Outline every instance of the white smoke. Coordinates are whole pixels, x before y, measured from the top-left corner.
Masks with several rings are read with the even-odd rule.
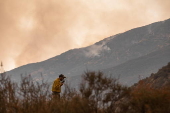
[[[106,42],[103,42],[103,43],[99,45],[95,44],[91,46],[89,46],[85,52],[84,52],[86,57],[100,57],[102,52],[106,51],[109,52],[110,50],[110,49],[106,44]]]
[[[152,28],[152,24],[151,24],[147,26],[147,29],[149,34],[153,34]]]

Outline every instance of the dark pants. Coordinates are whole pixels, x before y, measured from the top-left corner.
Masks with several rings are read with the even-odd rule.
[[[52,94],[53,96],[53,100],[57,100],[60,99],[60,92],[54,92],[53,90]]]

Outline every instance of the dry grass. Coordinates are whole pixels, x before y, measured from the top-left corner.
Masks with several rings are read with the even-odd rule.
[[[66,85],[65,90],[61,96],[60,100],[54,100],[51,95],[49,84],[45,81],[37,82],[34,81],[31,76],[21,77],[21,83],[16,83],[11,80],[10,77],[6,76],[5,73],[0,75],[0,113],[168,113],[170,110],[170,88],[158,89],[151,89],[150,87],[146,87],[141,84],[137,88],[133,89],[126,87],[118,83],[117,80],[110,77],[105,76],[102,72],[86,72],[83,76],[83,81],[79,87],[79,90],[75,91]],[[117,110],[118,106],[120,110]]]
[[[149,85],[146,85],[142,83],[144,82],[139,82],[139,84],[131,93],[131,106],[134,111],[134,113],[169,113],[170,111],[170,86],[157,89],[154,88]]]

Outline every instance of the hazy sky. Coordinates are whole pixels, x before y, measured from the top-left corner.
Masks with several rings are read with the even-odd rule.
[[[161,21],[170,18],[170,0],[0,0],[0,59],[3,63],[6,71],[25,64],[37,62],[42,61],[60,54],[70,49],[84,47],[92,44],[105,38],[115,34],[124,32],[131,29],[149,24],[157,21]]]

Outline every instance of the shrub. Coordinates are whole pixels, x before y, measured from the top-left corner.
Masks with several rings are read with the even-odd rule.
[[[126,94],[128,90],[128,88],[119,84],[117,80],[113,78],[105,76],[102,72],[86,72],[83,76],[83,81],[81,85],[80,86],[81,97],[86,100],[88,104],[88,108],[91,108],[91,112],[97,113],[100,111],[102,111],[108,113],[115,111],[115,106],[114,106],[116,102]]]
[[[0,113],[170,113],[170,87],[168,86],[163,88],[157,89],[152,88],[150,85],[144,83],[146,82],[140,81],[136,86],[128,88],[122,85],[115,79],[107,76],[100,72],[95,72],[91,71],[89,72],[85,72],[82,77],[83,77],[82,83],[80,85],[79,90],[72,89],[66,83],[65,89],[61,96],[60,100],[54,100],[51,95],[49,87],[50,85],[45,81],[38,82],[34,80],[31,76],[21,77],[20,83],[16,83],[11,80],[9,76],[4,73],[0,75]]]
[[[0,79],[0,112],[3,113],[26,113],[30,112],[37,113],[47,113],[51,112],[58,113],[85,113],[89,112],[92,113],[96,113],[111,112],[114,108],[113,104],[123,96],[126,89],[126,87],[122,86],[118,83],[116,79],[113,79],[109,77],[104,76],[102,72],[86,72],[83,77],[83,81],[81,85],[80,86],[79,91],[74,91],[76,90],[72,89],[67,85],[65,85],[65,90],[62,95],[60,100],[56,101],[53,101],[49,88],[49,84],[48,83],[43,81],[39,82],[34,81],[32,77],[30,76],[22,77],[21,75],[21,79],[20,83],[13,83],[9,76],[4,75],[6,74],[1,74]]]
[[[170,111],[170,87],[167,87],[159,89],[155,89],[151,87],[148,84],[147,86],[141,82],[131,93],[131,106],[134,112],[135,113],[169,113]]]

